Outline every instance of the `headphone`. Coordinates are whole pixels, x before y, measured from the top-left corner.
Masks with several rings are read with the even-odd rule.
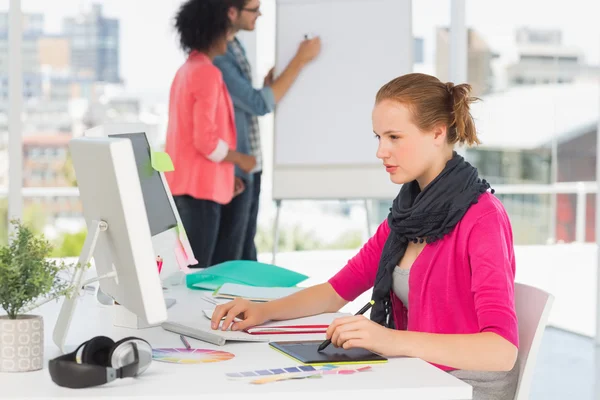
[[[118,378],[135,377],[142,374],[150,365],[152,360],[152,348],[147,341],[136,337],[127,337],[115,343],[112,339],[105,336],[97,336],[81,344],[74,352],[63,355],[49,361],[49,371],[53,382],[62,387],[75,388],[84,388],[101,385],[113,381]],[[77,354],[81,348],[81,363],[77,362]]]

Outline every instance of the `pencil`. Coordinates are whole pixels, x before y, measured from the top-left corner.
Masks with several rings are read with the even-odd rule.
[[[189,349],[190,351],[191,347],[189,343],[183,335],[180,335],[180,338],[182,342],[188,351]]]

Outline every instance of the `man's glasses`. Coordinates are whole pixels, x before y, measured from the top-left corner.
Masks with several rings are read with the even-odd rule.
[[[246,11],[254,13],[260,13],[260,7],[256,7],[254,8],[242,8],[243,11]]]

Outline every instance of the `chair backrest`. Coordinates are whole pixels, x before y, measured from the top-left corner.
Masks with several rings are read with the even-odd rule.
[[[550,294],[544,291],[534,287],[518,283],[515,283],[515,305],[519,328],[519,345],[518,362],[520,367],[518,384],[516,393],[515,400],[528,400],[536,361],[544,331],[547,323],[554,297]]]

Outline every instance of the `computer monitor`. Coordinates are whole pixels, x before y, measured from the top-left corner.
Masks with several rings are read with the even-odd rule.
[[[151,161],[152,148],[151,144],[152,130],[148,125],[141,123],[118,123],[100,125],[84,132],[84,137],[99,137],[126,138],[131,141],[140,180],[144,202],[148,216],[148,221],[150,228],[155,256],[161,256],[163,260],[163,267],[160,275],[162,280],[165,281],[174,276],[171,282],[177,283],[181,282],[181,272],[174,251],[178,243],[180,231],[183,227],[178,211],[163,173],[152,168]],[[193,251],[188,247],[189,256],[193,259]],[[103,259],[94,261],[104,263]]]
[[[134,153],[131,141],[123,138],[82,137],[70,140],[70,150],[88,231],[79,261],[82,265],[87,264],[93,256],[100,287],[120,305],[149,324],[158,325],[167,319],[167,312],[153,248],[151,232]],[[66,337],[77,301],[77,295],[65,299],[53,335],[54,342],[64,353]],[[77,292],[83,285],[83,269],[79,268],[73,279],[73,287]]]

